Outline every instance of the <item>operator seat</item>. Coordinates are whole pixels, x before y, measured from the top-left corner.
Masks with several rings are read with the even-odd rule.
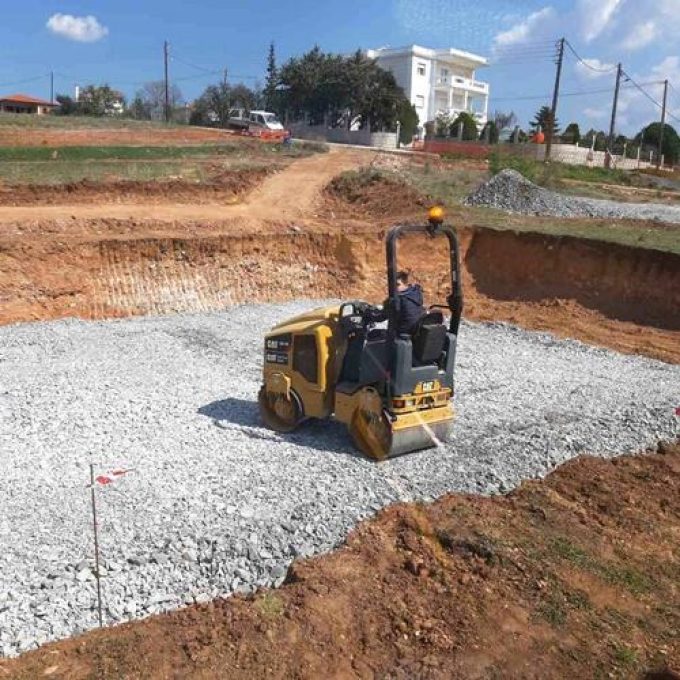
[[[412,337],[412,341],[414,365],[418,365],[439,364],[445,347],[447,335],[447,329],[444,323],[443,313],[437,311],[429,311],[420,319]]]

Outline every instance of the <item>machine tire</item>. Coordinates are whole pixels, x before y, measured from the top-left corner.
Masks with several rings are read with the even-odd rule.
[[[296,394],[292,390],[290,393],[290,399],[287,401],[283,395],[267,392],[265,385],[262,385],[258,394],[258,402],[260,415],[264,423],[268,428],[281,433],[288,433],[294,431],[303,419],[303,411],[301,403]],[[277,404],[277,400],[284,400],[285,404]]]

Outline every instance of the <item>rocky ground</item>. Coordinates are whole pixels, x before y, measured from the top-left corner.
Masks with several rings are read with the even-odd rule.
[[[680,207],[676,206],[650,203],[630,203],[563,195],[536,185],[515,170],[505,169],[493,177],[468,196],[464,203],[469,206],[491,207],[513,213],[562,217],[586,217],[612,219],[653,220],[675,224],[680,223]]]
[[[0,653],[9,656],[96,625],[88,482],[90,461],[102,472],[112,467],[135,468],[126,477],[98,491],[102,548],[106,623],[121,622],[226,594],[283,582],[292,558],[323,552],[341,543],[355,523],[394,501],[429,500],[448,491],[493,494],[510,490],[524,479],[543,476],[557,465],[585,451],[605,456],[641,449],[677,435],[679,367],[584,345],[499,324],[464,324],[458,359],[457,426],[447,446],[376,465],[356,455],[342,426],[310,423],[291,436],[275,435],[259,426],[255,401],[260,378],[263,331],[276,322],[309,307],[309,302],[280,305],[245,305],[220,313],[90,323],[71,320],[0,327],[0,499]]]
[[[49,645],[13,660],[0,660],[0,677],[21,680],[48,677],[58,680],[181,678],[215,679],[287,678],[436,679],[465,678],[538,680],[572,678],[668,680],[680,679],[680,579],[677,525],[680,520],[680,445],[663,445],[657,454],[608,459],[584,457],[568,462],[544,480],[526,482],[506,496],[450,495],[430,505],[395,504],[353,531],[343,547],[329,555],[295,561],[282,588],[200,604]]]

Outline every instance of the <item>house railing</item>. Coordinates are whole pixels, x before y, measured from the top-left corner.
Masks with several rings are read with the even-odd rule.
[[[488,93],[489,89],[488,83],[486,83],[454,75],[438,76],[435,81],[435,86],[448,88],[472,90],[482,93]]]

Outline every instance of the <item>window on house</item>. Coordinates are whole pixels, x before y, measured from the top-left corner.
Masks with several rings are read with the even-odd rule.
[[[447,78],[449,75],[449,69],[447,68],[441,68],[441,75],[443,78]]]
[[[423,95],[416,95],[415,100],[415,104],[416,108],[423,108],[425,104],[425,99]]]
[[[417,74],[423,76],[425,76],[426,72],[426,67],[425,63],[418,63],[417,66]]]

